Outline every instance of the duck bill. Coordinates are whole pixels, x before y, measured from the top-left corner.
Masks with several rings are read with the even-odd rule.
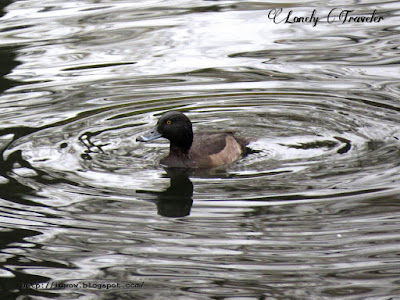
[[[137,137],[136,141],[144,142],[148,142],[159,138],[162,137],[161,133],[158,132],[157,127],[155,127],[150,131],[143,134]]]

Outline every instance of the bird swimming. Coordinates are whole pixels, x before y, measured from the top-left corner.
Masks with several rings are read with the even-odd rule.
[[[170,140],[170,147],[169,154],[159,162],[164,166],[172,168],[212,168],[232,163],[239,159],[243,154],[248,143],[255,139],[250,139],[237,137],[231,132],[216,132],[194,133],[190,119],[184,113],[177,111],[170,111],[161,116],[156,125],[152,130],[137,137],[136,141],[143,142],[148,142],[162,137]]]

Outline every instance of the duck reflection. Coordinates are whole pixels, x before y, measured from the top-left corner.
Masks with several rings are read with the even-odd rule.
[[[189,170],[181,169],[177,169],[166,169],[166,176],[170,178],[170,185],[165,191],[159,192],[139,190],[136,192],[154,195],[157,199],[149,200],[157,205],[157,211],[159,215],[167,217],[182,217],[190,215],[190,213],[193,202],[192,195],[193,197],[193,184],[189,178],[190,172]]]

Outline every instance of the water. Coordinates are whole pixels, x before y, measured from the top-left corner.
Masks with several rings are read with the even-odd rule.
[[[399,84],[400,74],[399,3],[390,1],[315,2],[185,1],[58,1],[1,1],[3,9],[0,26],[1,93],[0,98],[0,163],[1,279],[3,299],[400,299],[400,165]],[[135,142],[136,136],[152,127],[163,112],[174,109],[184,111],[192,120],[196,130],[236,130],[245,136],[257,137],[248,154],[236,163],[223,168],[186,174],[164,170],[157,162],[166,153],[168,144],[161,140],[146,144]],[[374,10],[384,20],[370,23],[326,23],[326,16],[334,8],[354,10],[353,15],[371,15]],[[272,9],[281,7],[282,15],[307,16],[315,9],[320,19],[316,26],[310,23],[276,24],[268,16]]]

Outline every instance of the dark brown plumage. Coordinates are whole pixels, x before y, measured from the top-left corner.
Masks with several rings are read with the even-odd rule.
[[[252,139],[236,138],[232,132],[210,133],[205,133],[193,134],[192,124],[188,117],[180,112],[172,111],[166,113],[161,117],[153,130],[137,138],[137,141],[146,142],[162,137],[167,138],[170,142],[170,150],[169,155],[161,160],[160,163],[168,167],[187,168],[210,168],[228,164],[233,162],[240,158],[247,145]]]

